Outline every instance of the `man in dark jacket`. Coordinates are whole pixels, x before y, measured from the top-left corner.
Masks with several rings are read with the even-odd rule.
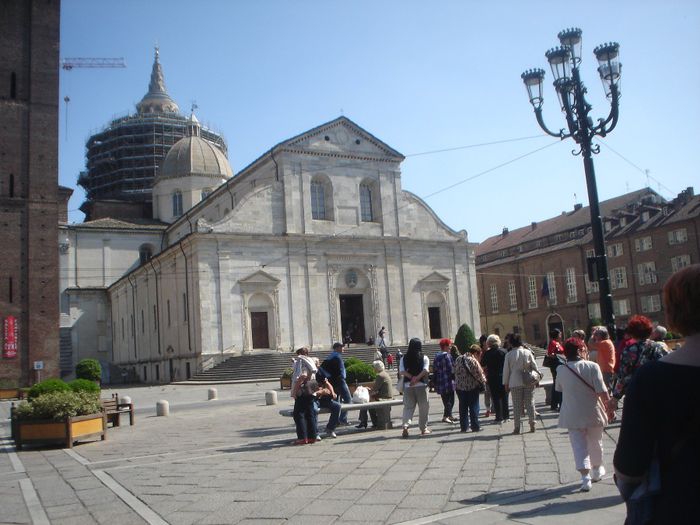
[[[323,362],[321,366],[327,374],[337,396],[339,401],[343,403],[352,403],[350,391],[346,382],[346,370],[342,355],[345,346],[339,342],[333,344],[333,351]],[[339,420],[339,425],[346,426],[349,424],[347,420],[347,411],[342,411]]]
[[[495,413],[495,421],[500,422],[509,419],[508,408],[508,403],[506,394],[502,379],[503,375],[503,367],[506,354],[505,350],[501,346],[501,341],[498,335],[492,334],[486,339],[487,350],[482,357],[481,363],[485,370],[488,384]]]

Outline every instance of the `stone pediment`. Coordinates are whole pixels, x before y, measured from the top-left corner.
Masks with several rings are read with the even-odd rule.
[[[433,272],[418,282],[422,289],[440,289],[446,287],[451,280],[438,272]]]
[[[244,278],[239,280],[239,283],[243,286],[258,287],[276,287],[280,282],[280,280],[264,271],[260,270]]]
[[[317,127],[279,144],[278,148],[288,151],[318,155],[391,161],[399,162],[403,160],[404,156],[357,125],[346,117],[341,117],[330,122]]]

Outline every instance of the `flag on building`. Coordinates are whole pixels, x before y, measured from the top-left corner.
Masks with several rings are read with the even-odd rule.
[[[550,296],[548,281],[546,274],[543,279],[541,293],[541,297],[544,299],[549,300]]]

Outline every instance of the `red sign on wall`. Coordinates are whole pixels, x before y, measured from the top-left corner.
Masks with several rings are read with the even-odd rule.
[[[8,316],[4,322],[4,333],[3,358],[16,358],[18,347],[18,323],[16,317],[12,316]]]

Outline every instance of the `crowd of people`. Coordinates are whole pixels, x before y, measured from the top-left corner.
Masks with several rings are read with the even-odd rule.
[[[559,328],[552,329],[543,365],[551,370],[553,381],[550,397],[550,409],[558,413],[558,426],[568,431],[576,468],[581,475],[581,491],[587,491],[606,474],[603,458],[603,433],[624,401],[619,439],[614,456],[615,481],[628,507],[629,523],[689,523],[688,506],[700,487],[700,453],[696,444],[700,435],[700,410],[691,386],[700,379],[700,265],[692,265],[673,274],[664,287],[664,307],[670,329],[685,336],[685,344],[672,352],[663,341],[667,331],[643,315],[631,316],[622,336],[615,345],[606,326],[594,326],[587,340],[584,330],[574,330],[565,341]],[[410,339],[405,355],[397,349],[398,389],[403,393],[402,436],[408,438],[417,406],[419,435],[428,435],[429,380],[443,404],[442,423],[459,424],[461,432],[481,432],[480,396],[484,393],[485,415],[499,424],[510,420],[509,395],[512,399],[513,435],[522,433],[521,418],[526,414],[531,434],[537,430],[534,390],[542,377],[533,354],[519,334],[508,334],[502,342],[498,334],[483,335],[477,344],[458,349],[449,339],[443,339],[431,365],[419,339]],[[291,396],[295,398],[294,417],[297,430],[297,444],[311,443],[321,438],[318,432],[316,414],[320,406],[329,409],[331,415],[324,434],[335,438],[335,426],[349,424],[339,402],[351,402],[342,355],[344,345],[336,342],[329,357],[321,364],[309,357],[307,348],[298,349]],[[383,326],[379,334],[380,344],[373,365],[378,374],[371,393],[373,401],[394,398],[393,381],[384,367],[393,366],[394,356],[387,351],[385,340],[386,330]],[[376,424],[377,410],[361,410],[359,428],[367,428],[368,413]],[[454,401],[458,401],[458,418],[454,418]]]

